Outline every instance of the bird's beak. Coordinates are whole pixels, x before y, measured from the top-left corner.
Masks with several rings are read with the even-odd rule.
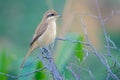
[[[62,17],[62,15],[59,15],[59,17]]]
[[[56,17],[61,17],[63,16],[58,14]]]

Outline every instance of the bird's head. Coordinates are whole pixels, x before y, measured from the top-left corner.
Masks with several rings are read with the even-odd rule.
[[[44,18],[47,22],[55,21],[58,17],[61,17],[61,15],[60,15],[54,10],[49,10],[45,13]]]

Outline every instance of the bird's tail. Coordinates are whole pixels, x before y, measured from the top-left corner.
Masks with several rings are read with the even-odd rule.
[[[30,55],[32,51],[31,47],[28,52],[24,58],[20,67],[21,68],[22,68],[25,62]]]
[[[37,44],[33,44],[30,48],[28,52],[24,58],[20,67],[21,68],[22,68],[25,62],[32,52],[37,46]]]

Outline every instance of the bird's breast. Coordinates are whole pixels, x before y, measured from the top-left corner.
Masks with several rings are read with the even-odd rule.
[[[56,34],[56,25],[55,20],[54,22],[50,22],[47,26],[47,29],[46,30],[40,38],[39,36],[38,42],[41,48],[42,47],[46,47],[47,46],[55,40]]]

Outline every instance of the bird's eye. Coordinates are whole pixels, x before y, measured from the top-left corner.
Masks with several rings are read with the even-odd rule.
[[[55,15],[54,14],[50,14],[46,17],[50,17]]]
[[[54,16],[54,14],[51,14],[51,16]]]

